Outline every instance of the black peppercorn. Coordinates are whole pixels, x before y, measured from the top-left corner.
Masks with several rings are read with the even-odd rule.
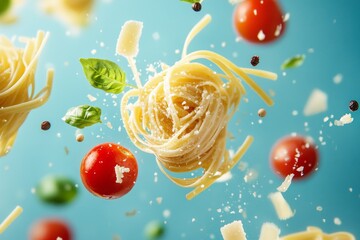
[[[259,63],[259,56],[253,56],[251,60],[251,65],[254,66],[258,65]]]
[[[41,128],[42,130],[46,130],[50,129],[51,125],[49,121],[43,121],[41,124]]]
[[[192,9],[197,12],[199,12],[201,10],[202,6],[200,2],[196,2],[192,5]]]
[[[349,103],[349,109],[352,111],[357,111],[359,107],[359,105],[357,101],[355,100],[351,100]]]

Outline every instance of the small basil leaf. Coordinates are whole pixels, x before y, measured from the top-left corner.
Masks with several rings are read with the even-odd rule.
[[[79,105],[81,106],[74,107],[69,109],[66,114],[62,119],[64,121],[70,125],[79,128],[83,128],[101,122],[100,118],[101,114],[101,109],[96,107],[94,107],[87,105]]]
[[[146,239],[153,240],[161,238],[164,235],[165,229],[164,225],[160,222],[156,220],[154,220],[150,222],[145,226],[145,236],[148,238]]]
[[[200,2],[200,0],[181,0],[179,1],[191,3],[193,4],[194,3]]]
[[[291,68],[295,68],[301,66],[303,63],[305,59],[305,55],[297,55],[284,61],[282,65],[281,64],[281,69],[283,70]]]
[[[78,191],[75,185],[76,185],[72,180],[66,177],[62,176],[52,175],[48,175],[43,178],[39,183],[36,188],[35,192],[39,199],[44,202],[49,204],[58,205],[63,205],[71,203],[75,199],[77,195]]]
[[[121,68],[115,63],[111,61],[107,60],[91,58],[86,59],[82,58],[80,61],[82,65],[85,75],[90,84],[94,87],[105,91],[105,92],[117,94],[122,92],[126,85],[126,77],[125,72],[123,72]]]
[[[11,0],[0,0],[0,17],[3,13],[4,14],[10,9],[11,5]]]

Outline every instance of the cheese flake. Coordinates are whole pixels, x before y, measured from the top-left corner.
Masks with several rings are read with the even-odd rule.
[[[271,201],[280,220],[285,220],[290,218],[294,216],[294,212],[291,209],[289,205],[283,196],[281,192],[277,192],[269,194],[269,198]]]
[[[130,171],[130,169],[128,168],[123,167],[118,165],[116,165],[115,168],[116,179],[116,183],[122,184],[121,183],[123,182],[124,174],[125,173],[131,172]]]
[[[304,108],[303,113],[305,116],[309,116],[314,115],[319,113],[324,112],[327,110],[327,105],[328,97],[326,93],[318,89],[314,89],[307,100],[306,104]]]
[[[267,222],[262,225],[260,235],[259,240],[279,240],[280,230],[274,223]]]
[[[289,187],[291,184],[292,180],[294,176],[294,174],[289,174],[289,176],[288,174],[282,183],[277,189],[279,192],[286,192]]]
[[[231,223],[227,224],[220,228],[221,233],[224,240],[247,240],[245,231],[244,231],[242,222],[239,220]]]
[[[139,41],[142,33],[143,24],[142,22],[130,20],[130,21],[125,22],[121,30],[117,41],[116,52],[116,53],[125,57],[132,58],[137,56],[139,49],[138,47]]]

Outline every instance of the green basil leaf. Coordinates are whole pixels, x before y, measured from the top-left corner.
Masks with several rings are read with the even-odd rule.
[[[101,122],[100,118],[101,114],[101,109],[96,107],[94,107],[87,105],[79,105],[81,106],[74,107],[69,109],[66,114],[62,119],[64,121],[70,125],[79,128],[83,128]]]
[[[10,9],[11,4],[11,0],[0,0],[0,16],[5,13]]]
[[[191,3],[193,4],[194,3],[200,2],[200,0],[181,0],[179,1]]]
[[[155,220],[148,222],[147,225],[145,227],[145,235],[147,239],[152,240],[158,239],[162,237],[164,235],[165,229],[164,225],[160,222]]]
[[[297,55],[284,61],[282,65],[281,64],[281,69],[283,70],[291,68],[295,68],[301,66],[303,63],[305,59],[305,55]]]
[[[112,61],[100,59],[90,58],[86,59],[82,58],[80,60],[86,77],[89,82],[93,87],[104,90],[105,92],[117,94],[122,92],[126,85],[126,75],[118,65]]]
[[[35,192],[39,199],[44,202],[49,204],[58,205],[63,205],[71,203],[77,196],[78,190],[75,185],[76,185],[72,180],[66,177],[62,176],[52,175],[48,175],[43,178],[39,183],[36,188]]]

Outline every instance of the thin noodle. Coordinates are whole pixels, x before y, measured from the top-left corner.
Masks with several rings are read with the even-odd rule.
[[[187,37],[184,46],[181,60],[150,79],[144,86],[138,85],[139,89],[133,89],[125,93],[121,102],[121,113],[125,128],[132,142],[141,150],[155,155],[157,163],[160,169],[168,178],[179,186],[195,188],[185,198],[191,199],[206,189],[216,180],[235,166],[250,146],[253,140],[253,136],[247,136],[243,143],[236,152],[234,156],[230,157],[226,147],[227,125],[240,104],[241,98],[246,92],[242,82],[246,83],[269,105],[273,104],[271,99],[256,83],[248,74],[275,80],[276,74],[264,71],[238,67],[229,60],[218,54],[210,51],[196,51],[188,54],[187,49],[191,41],[211,20],[210,15],[206,15],[190,32]],[[206,60],[218,67],[222,71],[219,73],[196,61],[201,60]],[[174,177],[177,172],[182,177]],[[134,75],[139,75],[135,70]],[[135,103],[131,99],[136,99]]]
[[[35,74],[38,59],[50,33],[39,31],[36,37],[32,39],[28,38],[20,38],[20,41],[26,44],[24,49],[17,48],[6,38],[0,35],[0,123],[0,157],[8,153],[14,142],[18,131],[21,126],[26,119],[30,111],[43,105],[49,98],[51,91],[54,72],[52,68],[47,71],[47,81],[45,87],[35,94]]]

